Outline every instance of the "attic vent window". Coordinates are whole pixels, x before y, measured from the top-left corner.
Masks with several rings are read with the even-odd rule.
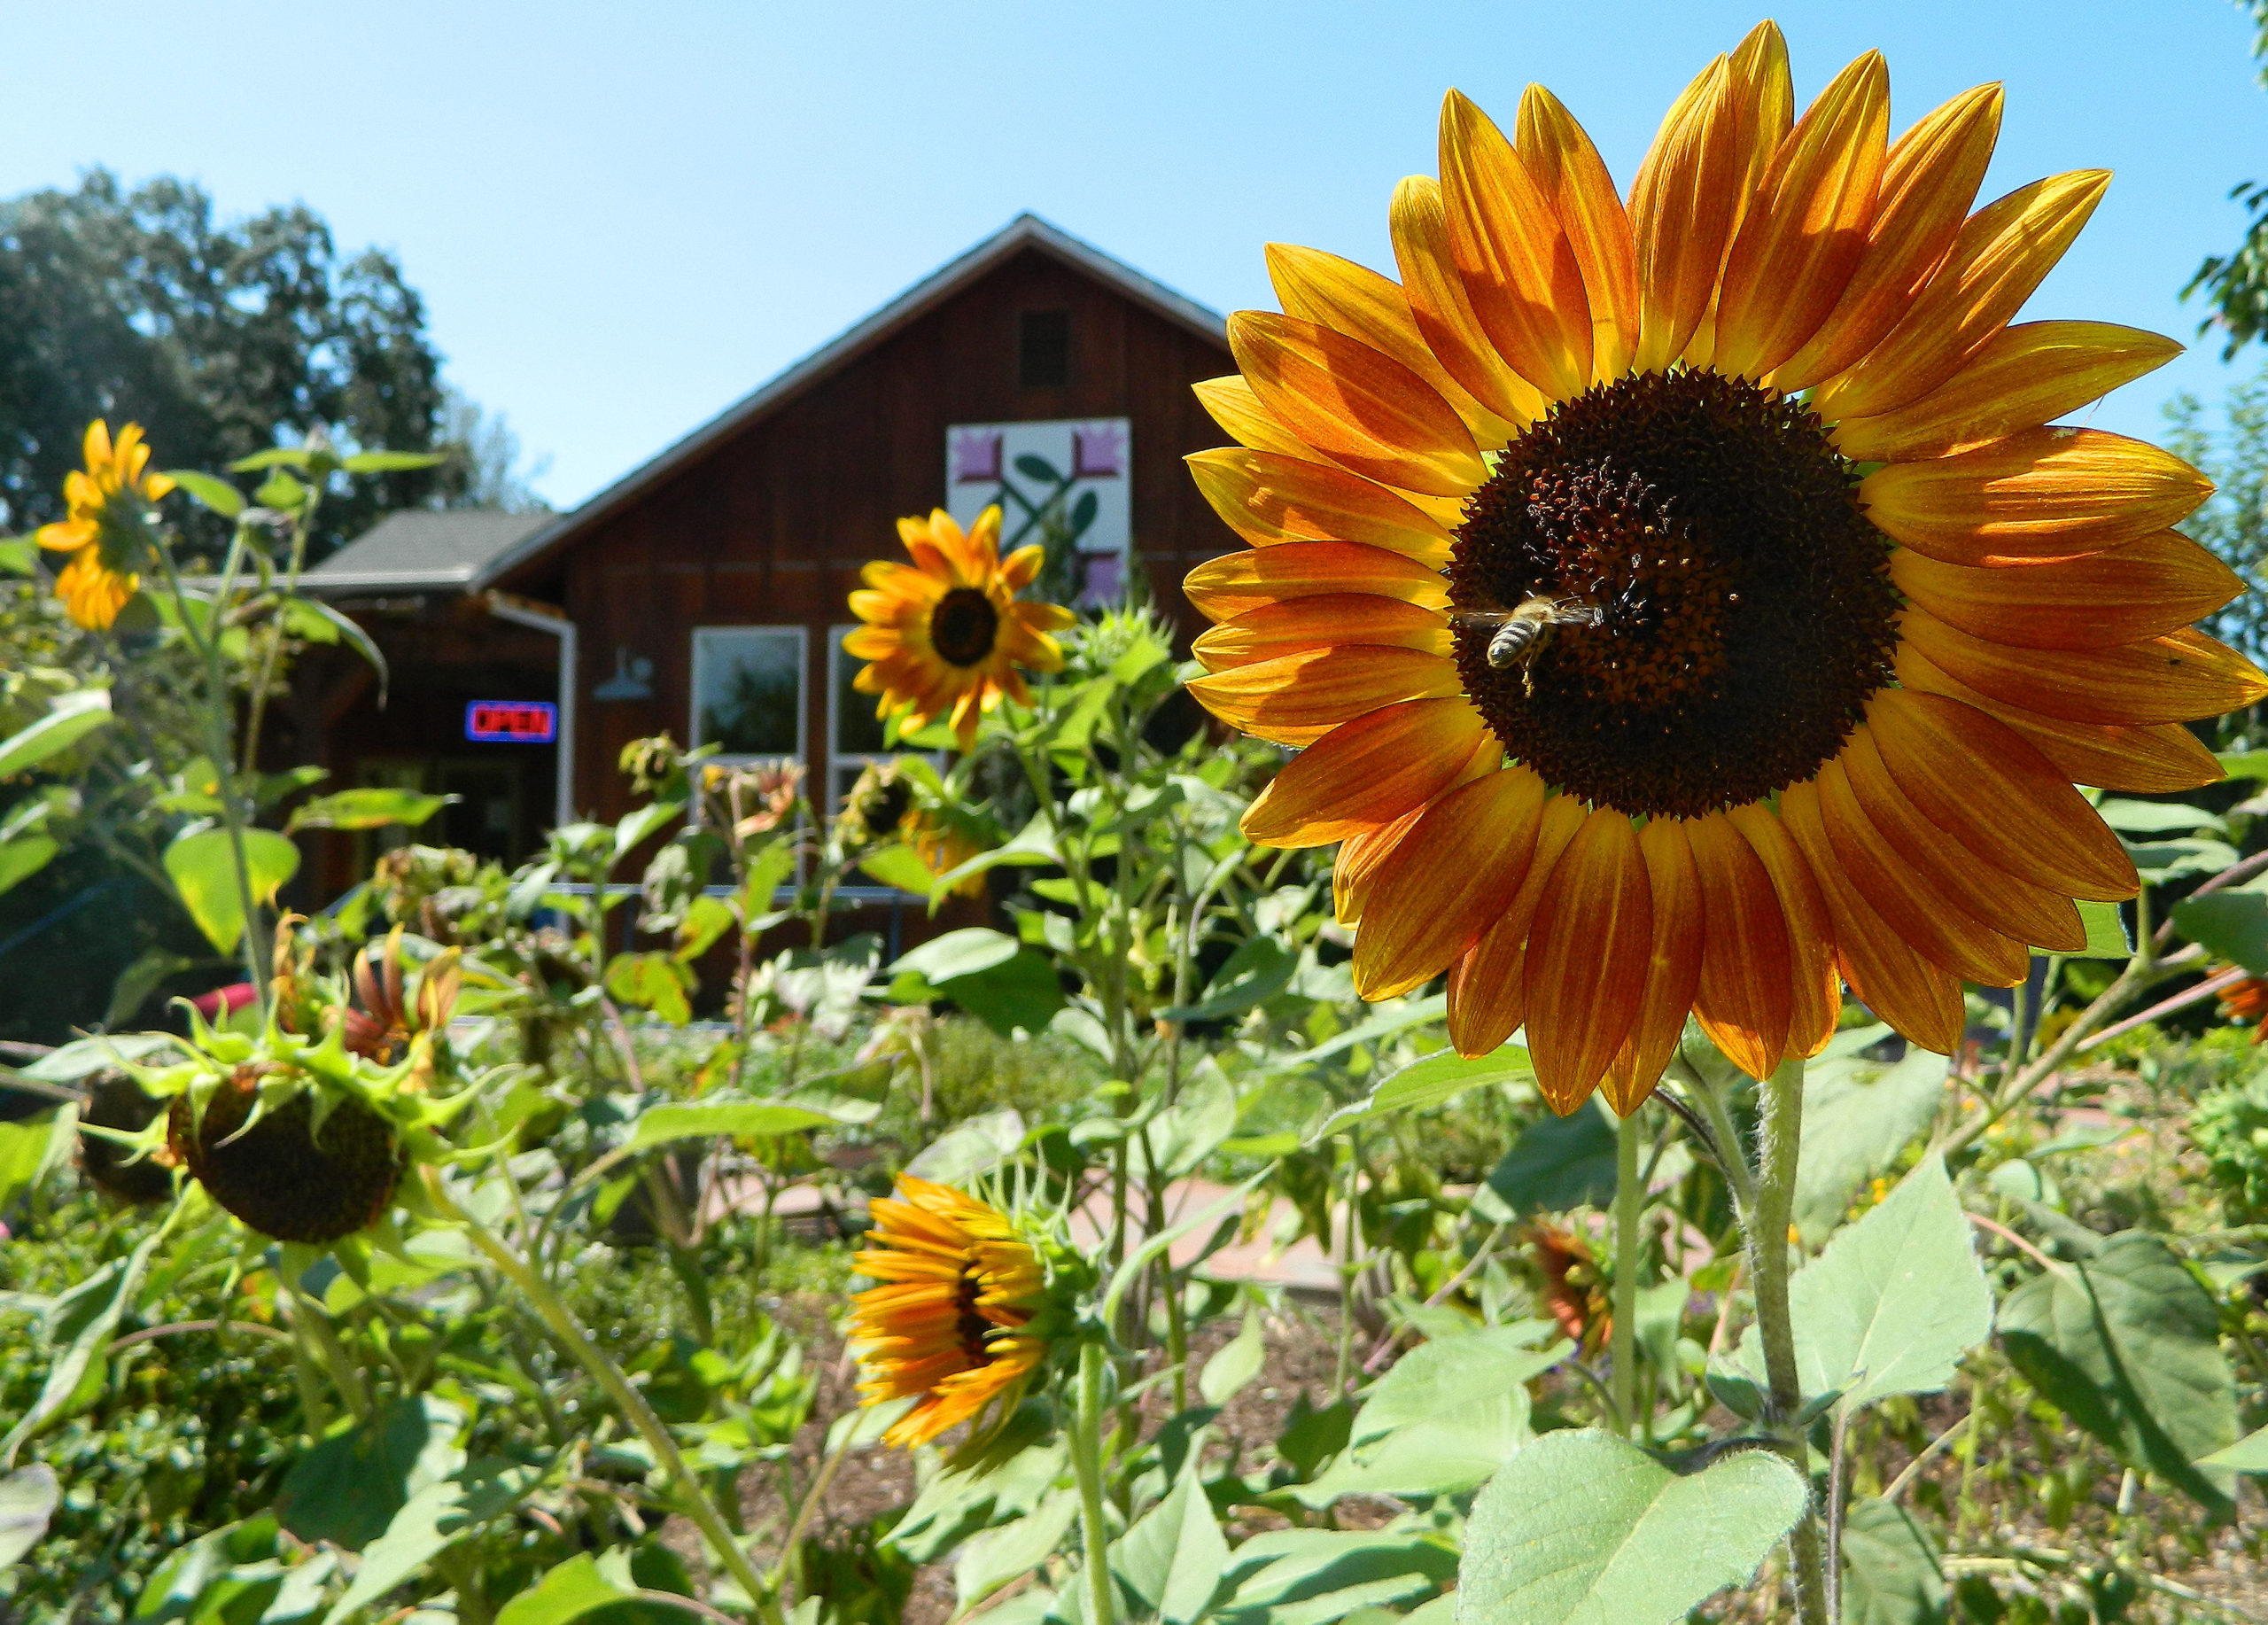
[[[1070,319],[1068,311],[1032,311],[1021,315],[1020,347],[1020,380],[1025,387],[1063,387],[1069,382],[1070,359]]]

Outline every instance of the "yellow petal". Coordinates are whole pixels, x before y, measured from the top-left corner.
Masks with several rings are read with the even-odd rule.
[[[1184,580],[1184,590],[1192,603],[1212,620],[1226,620],[1268,603],[1328,594],[1366,593],[1401,599],[1435,609],[1447,608],[1447,587],[1438,571],[1405,556],[1377,548],[1340,541],[1312,541],[1240,550],[1197,565]]]
[[[1630,1031],[1608,1067],[1600,1085],[1618,1116],[1627,1116],[1652,1092],[1680,1040],[1701,978],[1706,915],[1701,886],[1685,824],[1674,819],[1653,819],[1639,832],[1638,845],[1648,879],[1651,913],[1651,949],[1644,991]]]
[[[1414,491],[1460,497],[1487,478],[1487,470],[1464,424],[1429,385],[1398,362],[1327,328],[1268,313],[1246,311],[1231,316],[1228,333],[1240,369],[1269,413],[1307,443],[1357,473]]]
[[[1723,814],[1713,814],[1687,826],[1706,923],[1694,1012],[1714,1043],[1734,1063],[1754,1078],[1767,1077],[1785,1057],[1793,1008],[1794,966],[1790,930],[1770,875],[1746,840]]]
[[[1767,871],[1788,930],[1790,956],[1790,1015],[1786,1053],[1808,1056],[1820,1053],[1837,1029],[1840,1008],[1840,982],[1836,966],[1834,923],[1814,875],[1783,822],[1761,804],[1751,803],[1731,808],[1726,815]]]
[[[1565,399],[1587,387],[1591,377],[1591,319],[1580,269],[1557,214],[1502,130],[1462,94],[1451,89],[1442,106],[1439,145],[1441,190],[1454,261],[1482,330],[1508,364],[1550,400]]]
[[[1318,455],[1269,414],[1246,380],[1239,374],[1193,384],[1192,391],[1216,423],[1242,446],[1311,462]]]
[[[1282,601],[1247,611],[1212,627],[1195,640],[1191,653],[1210,671],[1216,672],[1330,646],[1359,642],[1420,649],[1445,657],[1454,657],[1454,634],[1445,614],[1405,601],[1371,595],[1323,595]]]
[[[1462,692],[1455,664],[1436,655],[1391,646],[1342,645],[1237,667],[1193,680],[1187,685],[1189,693],[1221,719],[1258,737],[1289,745],[1306,745],[1359,715],[1406,699],[1453,696]]]
[[[1594,143],[1557,98],[1542,85],[1531,84],[1524,94],[1516,123],[1515,147],[1542,195],[1550,200],[1566,235],[1581,278],[1591,316],[1592,377],[1596,381],[1612,380],[1627,370],[1636,348],[1639,321],[1635,248],[1627,212]]]
[[[2235,651],[2194,630],[2183,630],[2133,642],[2084,650],[2019,648],[1971,637],[1916,607],[1901,616],[1901,634],[1922,656],[1956,679],[1989,696],[2051,717],[2083,723],[2171,723],[2226,714],[2268,697],[2268,676]]]
[[[1545,794],[1542,781],[1526,768],[1515,767],[1476,780],[1444,796],[1427,811],[1386,860],[1371,890],[1355,945],[1353,974],[1358,993],[1372,1001],[1409,991],[1444,970],[1513,899],[1528,868]]]
[[[1720,57],[1674,103],[1634,183],[1629,211],[1635,245],[1641,306],[1641,334],[1634,365],[1641,370],[1660,370],[1682,354],[1714,298],[1721,263],[1743,200],[1746,163],[1729,63]]]
[[[2219,560],[2179,533],[2167,531],[2119,547],[2071,557],[1979,568],[1945,564],[1903,548],[1891,555],[1891,581],[1913,602],[1957,629],[1995,642],[2045,649],[2090,649],[2135,641],[2188,626],[2223,606],[2245,589],[2242,581]]]
[[[1294,848],[1324,845],[1383,826],[1432,801],[1449,788],[1480,743],[1486,726],[1466,699],[1461,696],[1402,702],[1349,720],[1318,740],[1284,766],[1247,811],[1240,824],[1247,836],[1263,845]]]
[[[1562,854],[1588,815],[1581,800],[1564,794],[1549,797],[1544,805],[1526,874],[1511,904],[1451,967],[1447,979],[1448,1023],[1452,1042],[1460,1054],[1470,1056],[1493,1052],[1522,1024],[1526,1008],[1525,947],[1539,901]]]
[[[1744,208],[1751,206],[1772,160],[1790,132],[1793,112],[1792,82],[1785,39],[1775,23],[1767,19],[1754,26],[1728,58],[1732,89],[1741,123],[1742,172],[1737,195]],[[1741,218],[1732,222],[1737,232]]]
[[[1301,540],[1355,542],[1391,550],[1435,568],[1448,562],[1455,539],[1451,532],[1388,488],[1339,467],[1263,451],[1222,448],[1190,455],[1186,460],[1202,495],[1231,529],[1258,548]]]
[[[1377,828],[1348,836],[1341,844],[1332,867],[1334,916],[1340,924],[1353,925],[1360,921],[1371,886],[1385,863],[1433,803],[1430,803]],[[1497,773],[1503,765],[1503,750],[1492,736],[1486,736],[1459,773],[1451,789]]]
[[[1653,925],[1649,874],[1627,815],[1609,807],[1592,812],[1553,869],[1537,906],[1525,963],[1527,1042],[1541,1094],[1563,1116],[1575,1109],[1594,1089],[1634,1025],[1643,1001],[1652,957]]]
[[[1440,184],[1430,176],[1412,176],[1398,183],[1392,202],[1390,222],[1397,264],[1415,323],[1442,369],[1478,401],[1506,422],[1521,426],[1543,414],[1547,404],[1540,393],[1505,362],[1481,327],[1456,268]]]

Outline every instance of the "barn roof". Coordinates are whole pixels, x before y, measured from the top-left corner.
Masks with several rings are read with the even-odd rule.
[[[1082,270],[1177,324],[1226,348],[1225,318],[1035,214],[1026,213],[790,367],[577,508],[548,521],[483,558],[462,579],[468,589],[485,588],[625,506],[710,449],[796,396],[804,388],[909,325],[1024,249],[1037,248]]]
[[[304,589],[321,596],[380,591],[402,592],[468,590],[483,567],[557,517],[549,512],[404,509],[387,515],[377,525],[310,569],[301,577]]]

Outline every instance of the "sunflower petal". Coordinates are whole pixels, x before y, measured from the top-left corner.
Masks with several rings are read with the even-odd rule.
[[[1891,776],[1922,814],[1961,844],[2005,870],[2069,896],[2110,902],[2132,896],[2139,887],[2135,869],[2119,841],[2060,771],[2018,735],[1984,712],[1951,698],[1911,688],[1878,690],[1867,705],[1868,729]]]
[[[2101,431],[2044,426],[2026,430],[1961,455],[1884,466],[1863,479],[1858,492],[1872,523],[1905,545],[1946,563],[1969,564],[2071,556],[2133,541],[2177,523],[2212,494],[2212,484],[2185,461],[2147,443]]]
[[[1751,206],[1773,159],[1791,131],[1794,103],[1792,81],[1785,38],[1775,23],[1767,19],[1755,25],[1728,58],[1734,95],[1741,120],[1743,167],[1738,195],[1744,209]],[[1736,231],[1742,221],[1733,222]]]
[[[1714,298],[1720,271],[1743,198],[1745,165],[1729,63],[1720,57],[1689,84],[1667,113],[1634,183],[1629,211],[1635,245],[1641,302],[1641,334],[1634,365],[1641,371],[1664,369],[1682,353]]]
[[[2050,321],[2010,326],[1995,334],[1947,383],[1899,408],[1876,416],[1844,420],[1835,427],[1835,439],[1845,455],[1857,462],[1909,461],[1969,451],[2016,432],[2042,425],[2164,364],[2181,353],[2182,346],[2152,332],[2101,322]]]
[[[1398,553],[1355,543],[1332,540],[1285,543],[1229,554],[1198,565],[1184,580],[1184,590],[1192,604],[1213,620],[1225,620],[1273,602],[1327,594],[1370,593],[1441,609],[1448,607],[1446,584],[1437,571]]]
[[[1459,1054],[1469,1056],[1494,1052],[1522,1024],[1526,1006],[1524,951],[1538,903],[1563,853],[1588,816],[1582,802],[1562,794],[1547,799],[1539,824],[1534,852],[1519,890],[1503,913],[1450,968],[1447,984],[1449,1033]]]
[[[1366,595],[1329,595],[1279,602],[1250,610],[1208,630],[1196,639],[1191,652],[1209,671],[1218,672],[1278,657],[1355,641],[1422,649],[1448,657],[1453,653],[1453,633],[1445,615],[1402,601]]]
[[[1308,744],[1358,715],[1407,699],[1451,696],[1462,693],[1455,665],[1444,657],[1404,648],[1345,644],[1280,657],[1210,674],[1188,683],[1188,692],[1216,717],[1261,738],[1293,746]]]
[[[1963,226],[1944,262],[1895,328],[1863,360],[1819,387],[1812,402],[1825,421],[1881,414],[1915,400],[1950,379],[1966,360],[2012,318],[2063,254],[2098,205],[2111,177],[2097,169],[2053,176],[2026,186],[1977,212]]]
[[[1786,1056],[1792,1008],[1795,974],[1789,929],[1769,873],[1734,825],[1723,814],[1713,814],[1686,826],[1706,921],[1694,1010],[1705,1030],[1727,1057],[1754,1078],[1767,1077]]]
[[[1974,636],[1999,643],[2047,649],[2091,649],[2138,641],[2183,627],[2218,610],[2244,590],[2243,581],[2205,549],[2176,532],[2168,531],[2112,548],[2066,558],[1983,568],[1945,564],[1903,548],[1891,553],[1890,576],[1901,593],[1937,618]]]
[[[1398,183],[1392,202],[1390,222],[1397,265],[1414,320],[1427,346],[1447,373],[1479,402],[1506,422],[1522,425],[1542,415],[1547,404],[1540,393],[1505,362],[1484,332],[1456,270],[1440,184],[1430,176],[1412,176]]]
[[[1635,243],[1626,210],[1594,143],[1557,98],[1542,85],[1531,84],[1523,96],[1516,124],[1515,146],[1542,194],[1550,200],[1565,231],[1582,280],[1592,323],[1592,377],[1595,381],[1611,380],[1627,370],[1636,346],[1638,331],[1638,291]]]
[[[1436,800],[1386,860],[1372,888],[1356,937],[1352,970],[1357,991],[1366,999],[1376,1000],[1407,991],[1443,971],[1515,898],[1529,866],[1546,791],[1543,782],[1526,768],[1514,767],[1471,782]]]
[[[1258,548],[1301,540],[1352,542],[1388,549],[1436,568],[1447,563],[1455,540],[1451,533],[1387,487],[1342,469],[1261,450],[1221,448],[1192,455],[1185,459],[1201,494],[1231,529]]]
[[[1814,875],[1782,820],[1759,804],[1751,803],[1729,810],[1727,815],[1767,871],[1789,933],[1791,973],[1790,1013],[1787,1053],[1814,1056],[1826,1046],[1838,1026],[1841,984],[1835,960],[1835,926]]]
[[[1312,447],[1355,472],[1428,494],[1461,497],[1486,479],[1487,470],[1463,420],[1427,383],[1397,361],[1329,329],[1271,313],[1243,311],[1229,318],[1229,338],[1240,369],[1270,414]]]
[[[1538,902],[1524,968],[1528,1046],[1539,1091],[1555,1111],[1565,1116],[1588,1098],[1634,1026],[1646,990],[1654,937],[1649,873],[1626,813],[1603,806],[1588,816],[1555,867]]]
[[[1727,259],[1717,319],[1713,365],[1725,373],[1760,378],[1797,352],[1818,330],[1839,300],[1863,254],[1885,160],[1889,95],[1887,69],[1879,52],[1871,51],[1854,61],[1825,89],[1776,152]]]
[[[1601,1081],[1601,1088],[1618,1116],[1627,1116],[1653,1092],[1681,1038],[1702,976],[1705,913],[1704,894],[1686,825],[1671,819],[1654,819],[1638,833],[1638,845],[1648,879],[1651,913],[1651,951],[1644,991],[1629,1033],[1617,1051]]]
[[[1270,416],[1241,375],[1231,375],[1192,385],[1192,392],[1215,422],[1241,446],[1302,461],[1312,461],[1319,455]]]
[[[1591,377],[1591,316],[1578,263],[1557,212],[1515,149],[1487,115],[1460,93],[1451,89],[1444,100],[1439,136],[1441,183],[1454,261],[1482,330],[1507,363],[1551,400],[1565,399],[1587,387]]]
[[[1972,637],[1918,608],[1909,608],[1901,618],[1902,635],[1935,665],[1983,694],[2044,715],[2084,723],[2169,723],[2228,713],[2268,696],[2268,677],[2246,658],[2203,634],[2186,629],[2140,641],[2092,649],[2018,648]]]
[[[1777,369],[1770,383],[1790,394],[1839,373],[1860,360],[1891,330],[1927,284],[1957,237],[1989,164],[2000,126],[2003,98],[2000,86],[1989,84],[1964,93],[1929,113],[1891,146],[1864,253],[1834,310],[1806,346]]]
[[[1450,787],[1487,730],[1477,712],[1462,695],[1398,703],[1350,719],[1318,740],[1284,766],[1245,812],[1240,825],[1250,840],[1276,848],[1325,845],[1381,826],[1423,807]]]

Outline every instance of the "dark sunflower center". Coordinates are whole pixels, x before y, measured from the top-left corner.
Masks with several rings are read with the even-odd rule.
[[[956,1293],[956,1333],[962,1355],[975,1366],[989,1363],[987,1340],[992,1323],[982,1313],[976,1303],[982,1288],[974,1272],[965,1269],[960,1276]]]
[[[930,630],[932,645],[941,657],[951,665],[967,667],[979,664],[992,651],[1000,616],[989,596],[979,588],[962,587],[951,589],[942,596],[932,614]]]
[[[1777,392],[1704,369],[1632,375],[1561,403],[1504,450],[1491,478],[1469,499],[1448,574],[1463,686],[1508,751],[1556,787],[1631,813],[1692,817],[1756,799],[1806,778],[1837,751],[1870,695],[1889,681],[1898,598],[1888,579],[1889,541],[1863,517],[1852,466],[1835,450],[1814,413]]]

